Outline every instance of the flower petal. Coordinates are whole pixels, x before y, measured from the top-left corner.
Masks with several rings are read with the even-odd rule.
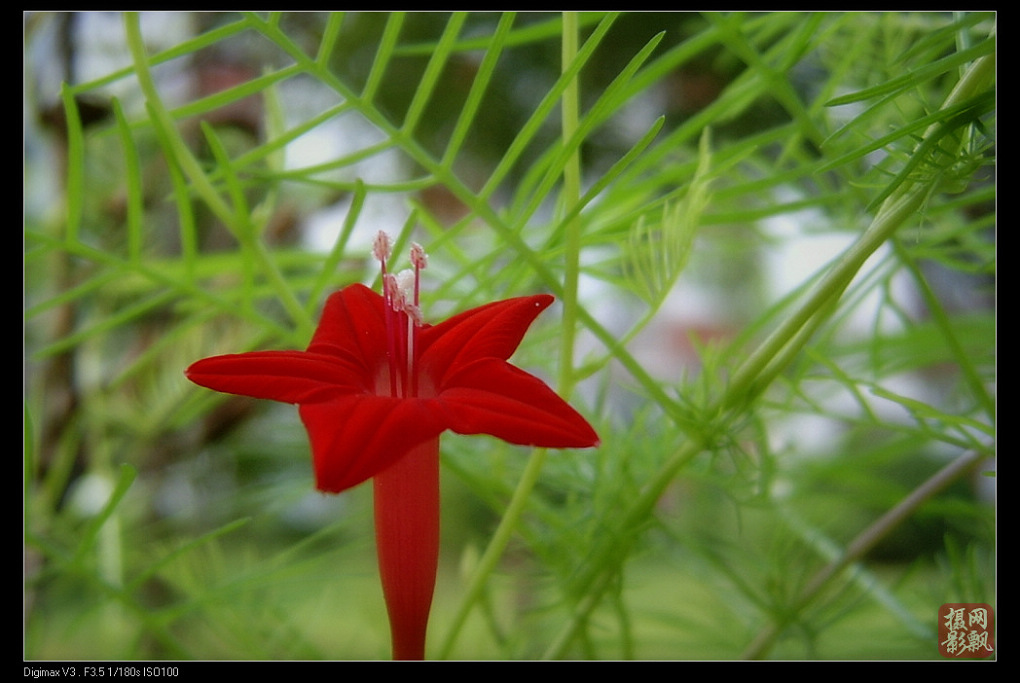
[[[597,446],[599,437],[589,423],[541,380],[507,363],[494,359],[482,359],[463,368],[449,378],[449,386],[441,392],[437,400],[445,407],[450,430],[463,434],[488,434],[515,444],[559,448],[579,448]]]
[[[185,372],[188,379],[204,387],[222,392],[290,403],[300,403],[329,400],[347,394],[369,390],[360,367],[343,358],[298,351],[262,351],[246,353],[222,355],[200,360],[191,365]]]
[[[436,437],[447,428],[446,417],[434,400],[417,400],[365,395],[343,397],[332,401],[300,405],[299,412],[308,432],[312,448],[317,487],[320,491],[336,493],[360,484],[387,468],[420,444]]]
[[[440,392],[445,385],[447,376],[461,367],[483,358],[493,358],[504,361],[517,349],[526,331],[537,316],[554,301],[551,295],[534,295],[490,303],[458,314],[433,327],[423,329],[420,333],[420,366],[422,371],[430,375]]]
[[[384,357],[387,349],[383,297],[361,284],[353,284],[331,295],[326,302],[319,324],[308,346],[308,352],[337,356],[361,365],[367,377],[372,376]]]

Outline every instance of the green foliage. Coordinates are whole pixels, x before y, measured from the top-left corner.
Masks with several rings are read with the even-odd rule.
[[[547,290],[563,304],[541,317],[514,360],[544,376],[594,423],[604,442],[596,451],[528,453],[489,438],[444,437],[444,548],[428,654],[448,658],[937,658],[936,611],[942,602],[995,602],[994,466],[995,443],[995,20],[990,13],[379,13],[31,14],[26,17],[27,93],[25,263],[25,657],[29,659],[370,659],[387,657],[385,616],[373,561],[370,493],[360,488],[333,499],[313,494],[305,434],[292,408],[217,395],[187,384],[182,369],[202,356],[261,348],[304,348],[329,291],[375,277],[368,240],[382,226],[395,236],[398,255],[413,238],[430,252],[423,303],[430,320],[496,298]],[[51,84],[39,56],[53,34],[75,69]],[[99,35],[124,61],[86,73],[86,37]],[[114,20],[114,31],[89,31],[87,21]],[[708,300],[703,320],[683,303]]]

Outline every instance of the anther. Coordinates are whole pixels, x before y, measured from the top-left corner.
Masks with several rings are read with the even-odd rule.
[[[427,267],[428,257],[422,246],[417,243],[412,243],[410,250],[410,259],[413,266],[418,270],[424,269]]]
[[[373,254],[376,259],[382,263],[385,271],[385,265],[387,260],[391,254],[391,244],[389,236],[384,231],[379,231],[373,242]]]
[[[399,312],[403,310],[406,302],[405,291],[401,284],[399,276],[387,272],[383,277],[384,298],[390,305],[393,311]]]

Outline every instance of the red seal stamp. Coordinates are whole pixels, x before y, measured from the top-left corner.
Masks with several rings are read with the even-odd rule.
[[[941,655],[948,658],[985,658],[994,654],[994,614],[990,605],[982,603],[946,603],[940,607],[938,616],[939,650]]]

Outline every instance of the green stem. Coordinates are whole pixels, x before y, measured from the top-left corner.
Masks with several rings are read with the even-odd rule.
[[[478,600],[490,576],[495,569],[516,528],[531,493],[543,467],[547,453],[546,449],[534,449],[504,514],[478,565],[440,651],[440,658],[448,657],[470,611]],[[563,305],[562,341],[560,364],[560,390],[562,395],[569,395],[574,384],[573,359],[576,323],[578,318],[577,290],[581,236],[581,223],[579,215],[565,224],[565,272],[561,298]],[[576,151],[565,166],[561,209],[568,214],[580,199],[580,156]],[[571,138],[578,125],[578,84],[576,76],[562,93],[562,139],[564,143]],[[565,12],[563,17],[562,42],[562,68],[566,70],[576,57],[578,46],[578,18],[575,12]]]
[[[469,613],[481,596],[489,578],[496,568],[513,534],[544,464],[546,453],[546,449],[536,449],[531,455],[516,489],[472,576],[459,608],[454,616],[437,658],[444,659],[449,657]]]
[[[578,304],[577,295],[581,241],[581,220],[578,214],[564,225],[565,235],[564,285],[562,295],[563,315],[562,340],[560,363],[560,393],[569,396],[574,382],[574,352]],[[581,195],[580,155],[576,148],[563,168],[563,188],[561,198],[561,210],[567,214],[579,202]],[[578,78],[573,78],[565,88],[562,98],[562,139],[564,144],[572,138],[578,126],[579,94]],[[576,12],[565,12],[563,18],[561,62],[564,69],[574,60],[578,47],[578,18]]]

